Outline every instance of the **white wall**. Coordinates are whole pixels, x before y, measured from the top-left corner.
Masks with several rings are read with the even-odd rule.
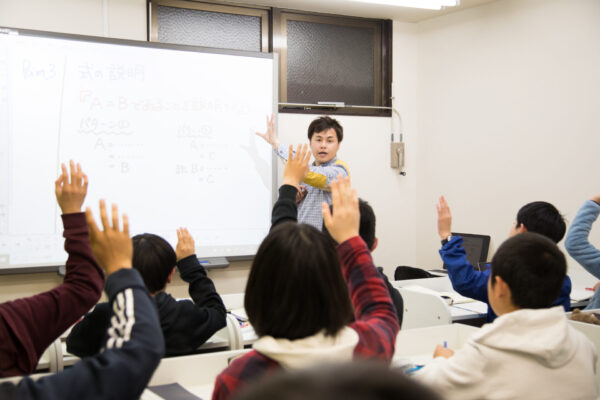
[[[138,40],[146,40],[146,0],[54,0],[50,1],[36,0],[1,0],[0,5],[0,26],[86,35]]]
[[[435,203],[440,194],[445,194],[453,212],[453,229],[457,231],[491,234],[494,249],[504,240],[519,208],[529,201],[543,200],[554,203],[570,222],[583,200],[600,191],[600,169],[595,165],[600,147],[600,73],[600,2],[596,0],[503,0],[418,24],[418,120],[417,261],[420,266],[439,266]],[[600,227],[592,234],[592,240],[600,244]]]
[[[438,254],[439,242],[436,230],[435,202],[440,194],[445,194],[452,207],[455,231],[487,233],[492,236],[492,252],[505,237],[519,207],[529,201],[544,200],[552,202],[571,220],[583,200],[600,191],[599,169],[594,168],[595,153],[600,146],[600,121],[595,117],[600,107],[600,2],[596,0],[501,0],[417,24],[394,22],[393,53],[394,105],[402,114],[407,152],[407,177],[402,177],[389,167],[390,118],[339,116],[346,134],[339,155],[348,164],[359,195],[372,203],[378,218],[377,231],[381,244],[374,254],[376,264],[384,266],[391,276],[396,265],[441,266]],[[108,18],[105,25],[103,0],[1,0],[0,5],[0,25],[102,36],[106,25],[109,36],[140,40],[146,39],[146,0],[108,0]],[[55,285],[61,280],[52,274],[0,276],[0,301],[32,294]],[[249,263],[233,263],[229,269],[209,272],[222,293],[240,292],[244,289]],[[282,139],[291,142],[304,141],[306,128],[315,115],[281,114],[278,122]],[[187,286],[177,280],[170,289],[178,296],[186,296]],[[592,240],[600,244],[600,228],[592,233]],[[394,120],[393,132],[398,133],[398,122]]]
[[[416,239],[414,234],[416,222],[415,206],[416,194],[416,61],[416,28],[414,24],[394,23],[394,90],[397,94],[393,104],[402,114],[405,139],[407,143],[407,176],[403,177],[389,167],[390,150],[389,145],[391,132],[399,133],[399,123],[397,119],[373,117],[338,117],[346,132],[339,156],[349,164],[354,184],[357,188],[360,196],[371,203],[377,215],[377,233],[379,237],[379,246],[374,255],[376,264],[385,267],[388,274],[393,275],[393,267],[400,264],[415,265],[416,255]],[[104,36],[114,37],[138,40],[146,40],[146,0],[110,0],[106,1],[107,19],[104,18],[104,2],[100,0],[62,0],[50,2],[43,0],[1,0],[0,5],[0,26]],[[0,302],[46,290],[60,283],[61,279],[53,273],[0,276]],[[235,262],[228,269],[208,271],[220,293],[232,293],[244,291],[250,262]],[[319,115],[280,114],[278,122],[281,138],[289,143],[305,142],[308,123]],[[177,296],[187,296],[187,284],[176,278],[168,289]]]

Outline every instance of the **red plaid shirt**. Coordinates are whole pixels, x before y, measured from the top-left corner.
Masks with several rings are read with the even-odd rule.
[[[342,266],[343,275],[348,285],[350,295],[354,309],[355,321],[349,325],[358,333],[359,341],[354,350],[354,357],[359,358],[380,359],[386,362],[390,361],[394,353],[396,336],[399,330],[397,316],[386,286],[374,267],[371,255],[362,239],[357,236],[346,241],[339,245],[337,249]],[[213,395],[214,400],[228,399],[247,384],[281,370],[280,364],[254,350],[234,360],[216,379]]]

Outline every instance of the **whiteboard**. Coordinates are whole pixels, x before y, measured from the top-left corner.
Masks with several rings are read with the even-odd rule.
[[[265,116],[275,111],[276,67],[272,53],[228,52],[192,47],[53,34],[38,32],[0,29],[0,269],[64,265],[67,256],[63,249],[61,213],[54,196],[54,181],[60,173],[60,163],[72,159],[80,162],[90,181],[85,203],[98,215],[98,200],[102,197],[129,215],[131,235],[147,232],[162,236],[176,247],[176,227],[186,226],[194,237],[198,257],[240,257],[254,254],[270,226],[270,213],[274,197],[274,157],[271,147],[254,133],[266,129]]]

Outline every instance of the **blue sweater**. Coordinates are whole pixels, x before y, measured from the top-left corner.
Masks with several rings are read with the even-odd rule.
[[[591,200],[587,200],[579,210],[569,229],[565,242],[565,247],[570,256],[574,258],[584,269],[600,280],[600,250],[596,249],[589,241],[588,237],[593,223],[598,217],[600,213],[600,205]],[[600,308],[600,290],[596,290],[589,304],[586,308],[591,309]]]
[[[487,282],[491,272],[489,269],[485,271],[476,271],[471,264],[467,261],[466,253],[462,245],[463,241],[460,236],[453,236],[450,241],[443,245],[439,252],[444,263],[447,267],[448,275],[455,291],[462,295],[484,302],[488,305],[487,321],[491,322],[497,317],[489,305],[487,287]],[[566,311],[570,311],[570,301],[571,283],[570,278],[566,276],[558,298],[552,305],[562,305]]]
[[[138,399],[149,381],[164,352],[164,343],[156,309],[137,270],[131,269],[122,269],[110,275],[106,281],[105,290],[111,302],[113,314],[104,351],[92,357],[86,357],[70,368],[62,372],[35,380],[25,377],[18,384],[6,383],[0,384],[0,399],[47,399],[51,400],[120,399]]]

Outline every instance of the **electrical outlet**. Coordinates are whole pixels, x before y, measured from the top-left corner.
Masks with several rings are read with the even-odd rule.
[[[398,143],[391,143],[391,168],[402,170],[404,168],[405,142],[400,142]]]

